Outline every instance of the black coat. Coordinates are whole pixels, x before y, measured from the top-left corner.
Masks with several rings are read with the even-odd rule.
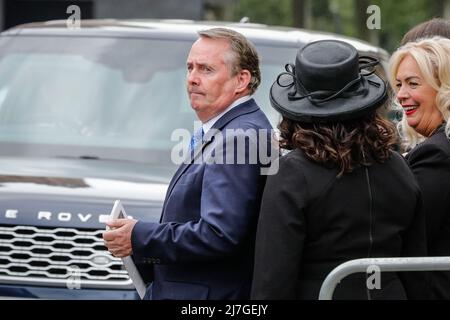
[[[450,256],[450,140],[446,137],[444,126],[441,126],[433,135],[410,151],[406,158],[416,177],[423,194],[423,200],[426,218],[427,232],[428,254],[431,256]],[[430,298],[435,299],[450,299],[450,272],[444,271],[430,273],[430,284],[431,294]]]
[[[405,160],[394,152],[385,164],[375,164],[368,168],[359,168],[341,178],[336,178],[338,170],[328,169],[307,159],[302,151],[294,150],[280,159],[279,173],[268,178],[263,197],[257,233],[254,275],[252,291],[252,299],[317,299],[320,288],[327,274],[337,265],[352,259],[376,257],[426,256],[424,217],[422,209],[420,190]],[[424,273],[417,272],[381,273],[381,289],[367,290],[365,274],[350,275],[338,284],[333,299],[387,299],[426,298],[426,285]]]

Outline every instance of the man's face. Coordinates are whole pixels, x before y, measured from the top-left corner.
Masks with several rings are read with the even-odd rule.
[[[229,43],[225,40],[221,40],[205,38],[199,38],[193,45],[187,59],[187,88],[190,101],[192,107],[201,121],[205,122],[212,118],[224,110],[235,100],[239,97],[238,82],[238,76],[231,76],[231,66],[229,65],[231,56],[229,49]]]

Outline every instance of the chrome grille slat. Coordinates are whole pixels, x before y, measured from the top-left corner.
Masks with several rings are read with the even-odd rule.
[[[21,238],[28,239],[32,239],[35,237],[51,237],[56,240],[58,240],[58,236],[54,234],[48,233],[34,233],[36,234],[28,235],[24,235],[20,234]],[[4,231],[0,230],[0,234],[4,235],[8,235],[15,236],[15,233],[12,231]],[[82,235],[82,239],[90,239],[97,242],[98,238],[97,237],[91,236]],[[72,240],[72,241],[78,238],[77,236],[72,236],[74,237],[68,237],[67,236],[68,240]],[[0,239],[0,241],[8,240],[12,240],[10,239]],[[74,239],[69,239],[72,238]]]
[[[92,235],[96,236],[100,235],[105,231],[103,230],[81,231],[74,228],[63,228],[59,227],[55,228],[45,229],[32,226],[23,226],[17,225],[19,226],[4,227],[6,226],[0,226],[0,233],[3,231],[7,231],[28,230],[33,231],[37,233],[49,233],[54,234],[60,232],[70,232],[75,233],[79,235]]]
[[[98,269],[97,265],[91,261],[84,259],[74,259],[67,261],[53,261],[47,258],[40,258],[18,259],[14,259],[8,256],[2,258],[9,260],[13,265],[22,266],[26,266],[32,262],[47,262],[52,265],[59,266],[68,266],[79,263],[82,264],[89,264],[93,267]],[[114,266],[121,266],[121,262],[111,262],[102,266],[102,270],[108,270],[111,272],[126,273],[126,270],[112,270],[107,267]],[[6,265],[2,265],[2,267],[9,267]],[[35,267],[38,268],[40,267]]]
[[[30,250],[37,249],[47,249],[52,250],[56,248],[52,247],[54,246],[41,244],[37,244],[32,246],[26,247],[20,247],[22,248],[26,248]],[[64,253],[68,253],[76,251],[82,249],[92,249],[94,248],[87,246],[85,246],[81,248],[80,247],[68,249],[64,249],[60,248],[56,249],[58,253],[59,252]],[[9,244],[2,245],[2,240],[0,240],[0,247],[5,247]],[[90,250],[93,252],[97,252],[97,250]]]
[[[121,259],[113,257],[106,251],[102,237],[103,230],[81,230],[73,228],[54,228],[30,226],[9,226],[1,225],[0,230],[0,283],[21,283],[57,286],[64,286],[76,275],[81,288],[86,287],[131,289],[132,285],[127,272],[123,267]]]
[[[3,243],[7,244],[8,243],[13,243],[22,240],[24,241],[33,243],[33,244],[41,246],[42,245],[48,246],[52,246],[56,244],[70,244],[75,245],[81,247],[94,247],[99,245],[98,243],[88,244],[81,244],[71,240],[66,240],[62,241],[58,239],[50,242],[38,241],[33,240],[35,239],[29,238],[22,238],[18,239],[2,239],[0,240],[0,244]]]
[[[36,274],[44,275],[48,275],[48,271],[47,273],[46,270],[35,270],[33,271],[28,271],[24,273],[22,272],[15,272],[9,271],[5,272],[9,275],[14,276],[21,276],[38,275]],[[80,275],[84,276],[89,279],[94,280],[104,280],[108,277],[106,276],[94,276],[87,274],[83,274],[83,273]],[[52,278],[67,279],[67,275],[58,275],[56,274],[51,276]],[[114,278],[122,278],[127,279],[128,277],[127,275],[123,276],[124,275],[118,275]]]
[[[54,256],[58,256],[62,254],[63,252],[65,256],[69,257],[73,260],[77,259],[78,256],[73,255],[69,252],[65,251],[61,252],[53,252],[49,254],[35,254],[35,257],[46,258],[50,258]],[[29,250],[18,250],[14,249],[10,251],[6,253],[7,252],[0,252],[0,257],[3,256],[8,256],[16,254],[29,254]],[[95,256],[101,256],[109,258],[113,258],[110,254],[105,251],[105,253],[93,253],[90,255],[85,257],[85,259],[91,259]],[[121,262],[119,258],[117,262],[117,263],[121,264]],[[19,260],[22,261],[22,259]]]

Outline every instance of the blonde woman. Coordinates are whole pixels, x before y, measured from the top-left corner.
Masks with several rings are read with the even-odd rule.
[[[426,216],[428,255],[433,256],[450,256],[450,124],[449,120],[450,114],[450,40],[438,37],[412,42],[399,48],[391,57],[390,70],[390,81],[396,92],[396,100],[403,108],[404,116],[399,128],[403,139],[407,146],[411,149],[406,156],[422,190],[424,206]],[[450,272],[432,272],[430,279],[431,299],[450,299]]]

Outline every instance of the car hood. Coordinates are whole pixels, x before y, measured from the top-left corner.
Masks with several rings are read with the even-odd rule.
[[[173,173],[176,168],[166,167],[159,167],[143,164],[127,162],[97,160],[63,159],[46,159],[0,158],[0,224],[13,224],[56,227],[103,228],[115,200],[122,200],[127,214],[137,218],[152,221],[158,221],[168,184]]]

